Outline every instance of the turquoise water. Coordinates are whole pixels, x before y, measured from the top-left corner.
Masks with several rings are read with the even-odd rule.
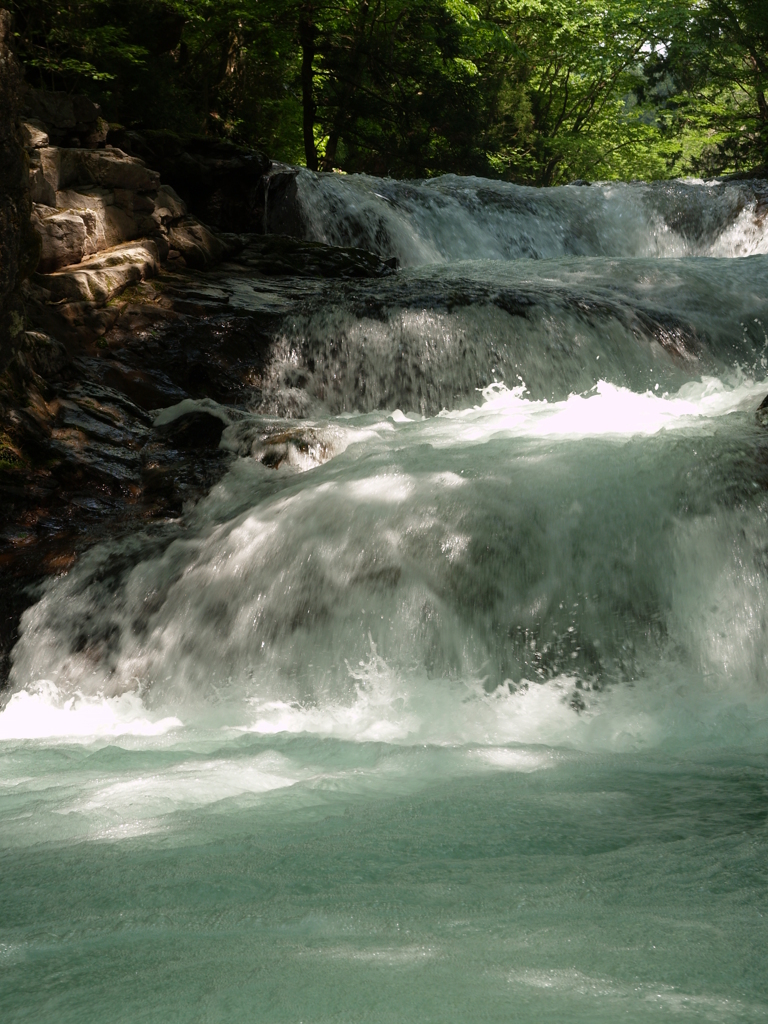
[[[759,1021],[768,1018],[765,960],[766,896],[766,757],[759,755],[594,755],[541,747],[408,748],[317,739],[245,737],[217,745],[190,737],[183,744],[18,750],[2,759],[15,785],[3,798],[2,905],[2,1019],[45,1021],[618,1021],[674,1020]],[[177,782],[186,787],[187,800],[174,807]],[[43,821],[65,810],[60,827]]]
[[[179,519],[94,548],[67,574],[51,582],[25,615],[0,716],[0,1018],[5,1022],[475,1022],[762,1021],[768,1019],[768,437],[754,414],[766,392],[767,264],[743,204],[726,204],[718,259],[699,259],[667,239],[673,260],[602,253],[536,262],[432,265],[384,283],[374,314],[369,283],[333,285],[287,327],[264,408],[219,410],[233,462],[222,482]],[[426,206],[413,217],[425,247],[448,237],[444,209]],[[279,420],[303,385],[306,419]],[[277,435],[285,459],[276,471],[260,461]],[[628,206],[620,189],[617,233]]]

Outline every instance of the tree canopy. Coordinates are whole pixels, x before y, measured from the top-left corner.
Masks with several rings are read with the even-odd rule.
[[[554,184],[580,178],[658,178],[681,174],[718,174],[764,167],[768,160],[768,0],[396,0],[11,0],[18,49],[33,85],[84,92],[100,102],[109,120],[123,125],[219,136],[266,150],[272,157],[317,168],[417,177],[449,172],[481,174],[525,183]]]

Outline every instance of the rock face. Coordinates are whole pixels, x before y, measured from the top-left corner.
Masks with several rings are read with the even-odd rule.
[[[10,14],[0,8],[0,371],[4,367],[23,337],[23,316],[19,290],[20,282],[33,269],[37,259],[38,244],[30,226],[30,203],[28,185],[28,177],[17,119],[19,106],[21,75],[10,48]]]
[[[224,423],[222,419],[205,411],[195,411],[183,414],[166,425],[156,428],[161,435],[176,448],[187,449],[205,448],[214,449],[218,448],[224,428]]]
[[[238,246],[235,240],[220,238],[188,213],[186,205],[170,185],[162,184],[159,172],[147,166],[142,158],[103,144],[96,148],[51,146],[51,125],[39,117],[20,124],[28,158],[32,205],[31,224],[40,240],[39,272],[28,292],[31,304],[85,303],[103,307],[128,285],[156,274],[160,263],[170,256],[180,265],[202,270],[220,260]],[[49,102],[41,92],[36,95],[36,113],[47,115],[50,108],[62,123],[69,107],[57,98]],[[78,97],[66,98],[76,106]],[[77,316],[64,316],[72,323]]]
[[[277,165],[268,177],[265,185],[264,216],[265,225],[263,230],[267,233],[290,236],[298,238],[307,238],[308,228],[301,210],[296,181],[297,169]]]
[[[39,270],[45,274],[79,263],[82,259],[119,244],[139,238],[157,236],[157,242],[166,254],[169,247],[161,242],[169,224],[186,215],[186,209],[171,188],[161,188],[158,173],[146,167],[142,161],[112,149],[66,149],[44,145],[46,136],[39,126],[24,122],[22,126],[28,143],[31,194],[33,202],[32,224],[40,237],[42,249]]]

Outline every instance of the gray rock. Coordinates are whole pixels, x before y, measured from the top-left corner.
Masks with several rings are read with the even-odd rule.
[[[23,145],[28,149],[37,149],[49,146],[49,137],[43,122],[32,120],[20,121]]]
[[[113,149],[63,149],[54,145],[35,149],[30,156],[33,171],[39,171],[54,193],[81,185],[97,185],[113,190],[117,189],[134,192],[156,192],[160,184],[159,175],[146,167],[142,161]]]
[[[47,301],[51,303],[64,302],[103,306],[128,286],[153,276],[157,273],[159,256],[156,244],[148,238],[114,247],[86,258],[79,264],[36,278],[48,295]]]
[[[180,218],[186,216],[187,212],[186,205],[170,185],[164,184],[159,187],[157,198],[159,204],[170,211],[174,218]]]
[[[79,263],[85,254],[87,233],[86,227],[82,217],[72,211],[50,211],[48,207],[34,206],[31,220],[40,237],[42,245],[39,270],[44,273],[49,273],[63,267]]]
[[[156,171],[150,170],[139,158],[131,157],[119,150],[113,149],[104,149],[82,150],[72,149],[60,151],[60,175],[57,190],[68,185],[85,184],[94,184],[113,189],[136,191],[156,191],[160,184],[160,176]]]
[[[37,90],[29,88],[25,93],[23,101],[24,110],[27,115],[54,128],[63,129],[73,129],[77,123],[74,107],[73,97],[65,92]],[[95,120],[98,115],[98,111],[94,111],[91,120]]]
[[[38,204],[55,207],[56,203],[56,191],[45,176],[43,169],[39,161],[36,163],[30,161],[29,187],[30,195],[32,202]]]
[[[187,217],[178,224],[172,225],[168,231],[168,242],[171,247],[181,253],[187,265],[195,269],[203,269],[221,260],[226,251],[224,244],[203,225],[192,218]]]
[[[56,192],[63,186],[61,171],[61,150],[57,147],[50,146],[37,149],[30,156],[32,170],[39,172],[40,192],[45,188],[46,195],[55,197]],[[41,202],[42,200],[33,195],[33,202]],[[51,202],[46,205],[55,205],[55,198]]]
[[[63,92],[33,89],[27,86],[23,96],[22,104],[27,120],[41,124],[54,145],[77,145],[93,148],[104,144],[108,130],[108,124],[100,115],[100,107],[83,95],[73,95]]]

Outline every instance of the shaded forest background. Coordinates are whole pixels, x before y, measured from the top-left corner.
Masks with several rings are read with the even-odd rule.
[[[475,4],[462,0],[11,0],[18,51],[33,86],[86,93],[101,104],[107,120],[127,128],[168,129],[183,135],[214,135],[266,151],[272,158],[319,168],[416,178],[454,171],[547,186],[577,179],[658,178],[689,174],[708,176],[766,168],[768,152],[768,0],[481,0]]]

